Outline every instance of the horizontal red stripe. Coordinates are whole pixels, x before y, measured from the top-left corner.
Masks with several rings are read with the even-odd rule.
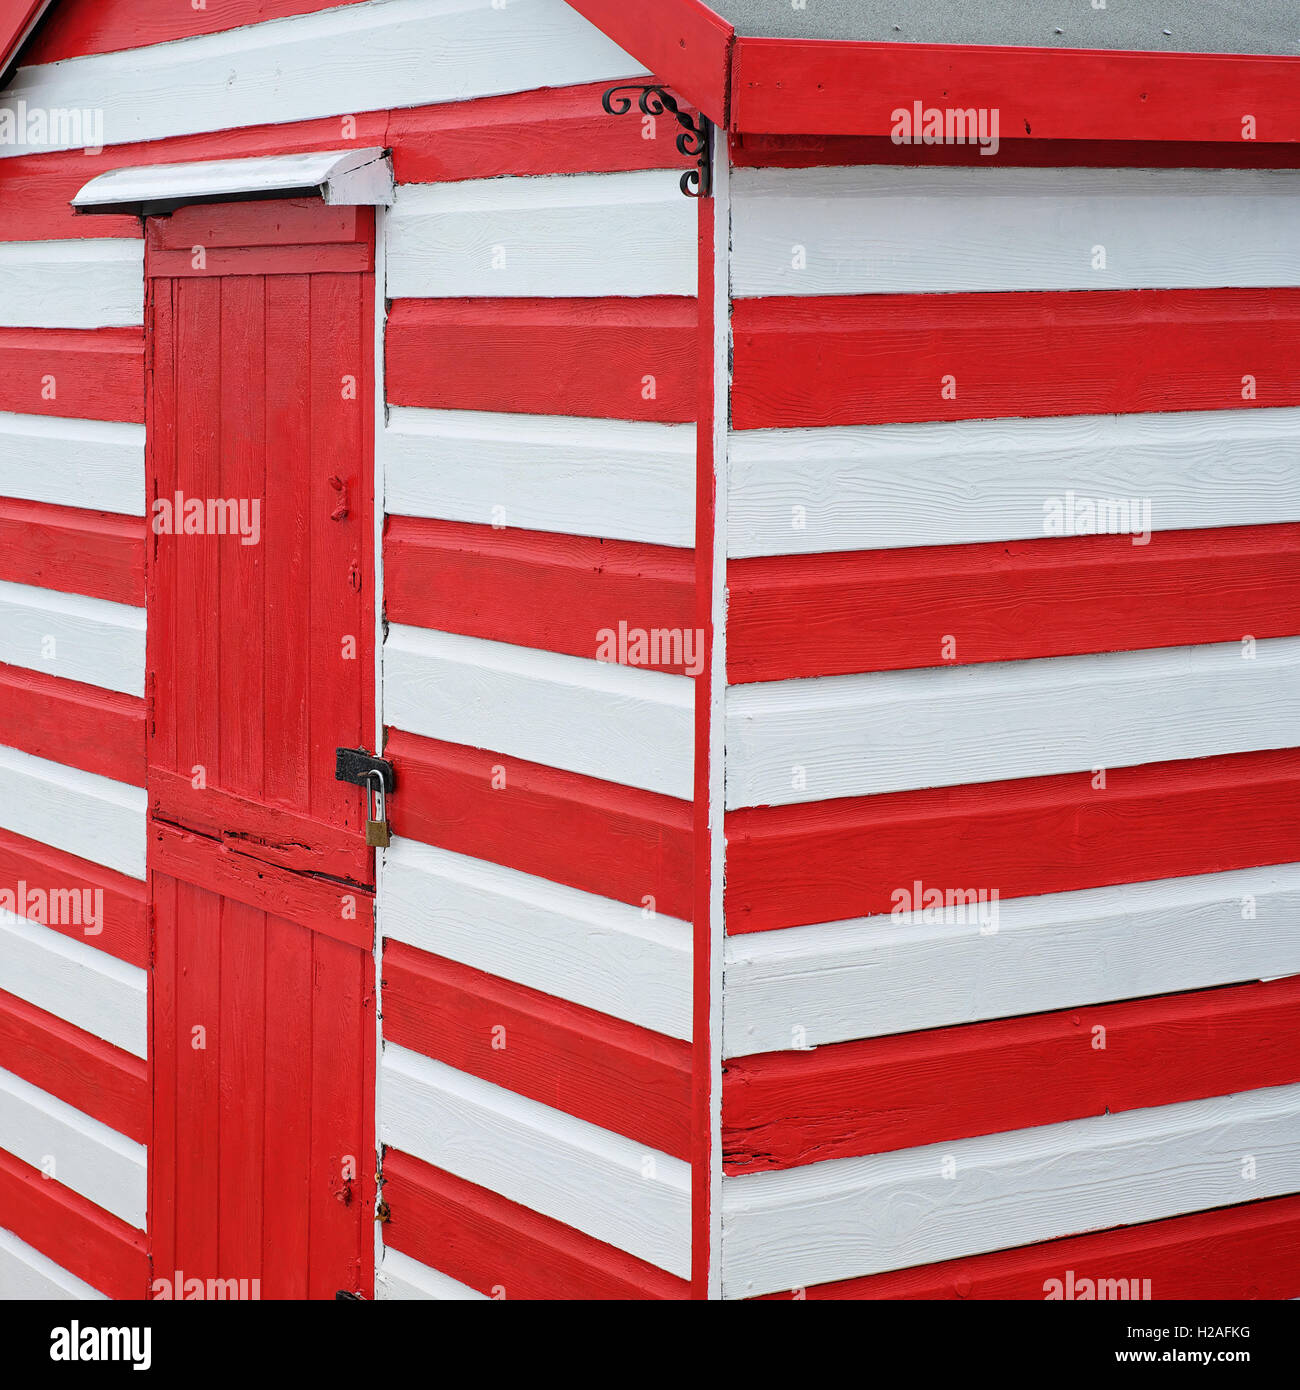
[[[151,278],[186,278],[252,275],[300,275],[324,273],[360,273],[373,269],[373,248],[360,244],[346,245],[286,245],[263,247],[218,249],[207,253],[201,265],[196,264],[190,252],[170,249],[149,250],[146,260],[146,275]]]
[[[87,330],[0,329],[0,410],[16,413],[139,423],[144,421],[144,338],[140,329],[109,329]]]
[[[0,1151],[0,1228],[7,1229],[73,1275],[114,1299],[142,1300],[148,1296],[150,1273],[145,1234],[5,1151]]]
[[[1280,1300],[1300,1297],[1300,1265],[1294,1254],[1300,1239],[1300,1197],[1287,1197],[1084,1235],[1051,1242],[807,1288],[798,1293],[799,1298],[832,1300],[905,1299],[932,1300],[979,1299],[1044,1300],[1049,1280],[1065,1281],[1072,1269],[1077,1299],[1081,1280],[1150,1279],[1152,1300]],[[791,1298],[791,1293],[768,1295],[765,1301]]]
[[[385,1153],[383,1197],[391,1216],[383,1228],[385,1242],[393,1248],[488,1296],[510,1300],[659,1300],[688,1298],[690,1285],[652,1265],[574,1229],[394,1149]]]
[[[137,786],[144,785],[146,752],[145,708],[143,699],[0,663],[0,744],[43,758]]]
[[[324,206],[318,197],[277,198],[271,208],[261,201],[190,205],[149,221],[147,231],[148,250],[183,250],[188,260],[197,246],[210,253],[214,248],[233,249],[368,244],[372,241],[373,218],[371,209],[357,206]]]
[[[396,942],[387,943],[383,961],[385,1039],[683,1160],[689,1160],[691,1063],[689,1044]]]
[[[0,1066],[131,1139],[144,1144],[148,1140],[151,1108],[146,1062],[13,995],[0,991]]]
[[[357,113],[348,144],[391,148],[397,182],[435,182],[480,178],[686,167],[688,163],[675,149],[675,124],[660,119],[654,140],[643,139],[640,119],[608,117],[600,107],[603,84],[509,95],[409,110]],[[69,202],[93,176],[122,167],[335,149],[341,141],[339,116],[301,122],[255,126],[110,147],[97,156],[75,151],[18,156],[0,161],[0,240],[95,237],[141,237],[140,219],[123,216],[73,214]]]
[[[917,881],[942,889],[979,885],[1008,898],[1300,861],[1300,750],[1281,750],[1109,769],[1106,789],[1093,790],[1091,772],[734,811],[726,816],[728,849],[727,920],[731,935],[892,911],[894,889]]]
[[[957,546],[745,559],[729,561],[728,668],[733,683],[1235,641],[1247,633],[1263,639],[1300,633],[1300,524],[1152,533],[1149,544],[1133,545],[1133,537],[1105,535]]]
[[[907,1148],[1293,1083],[1300,1079],[1300,977],[1290,979],[913,1033],[794,1052],[759,1054],[726,1062],[723,1092],[723,1148],[726,1173],[748,1173]]]
[[[694,299],[653,297],[641,299],[400,300],[394,304],[387,326],[387,399],[394,405],[662,422],[690,422],[696,417],[698,383],[691,354],[683,349],[697,331]]]
[[[1166,53],[976,45],[851,42],[745,37],[736,42],[732,83],[731,129],[778,134],[890,135],[894,110],[921,98],[927,105],[999,110],[1002,131],[1044,140],[1116,140],[1243,143],[1243,115],[1254,115],[1258,140],[1294,143],[1300,136],[1300,90],[1296,58],[1288,56]]]
[[[1229,168],[1292,168],[1300,166],[1300,148],[1287,144],[1241,141],[1233,145],[1154,141],[1048,140],[1001,138],[995,163],[1000,167]],[[731,156],[732,167],[803,168],[878,164],[986,167],[990,162],[977,145],[896,145],[889,136],[783,135],[752,134],[732,137]]]
[[[623,622],[629,630],[675,629],[690,632],[694,621],[694,553],[644,544],[392,516],[388,519],[384,545],[386,617],[391,621],[594,659],[607,633],[618,633]],[[659,668],[681,672],[681,662]]]
[[[1300,288],[919,294],[741,299],[734,306],[735,361],[733,419],[738,430],[990,418],[1231,409],[1300,404]],[[1255,378],[1256,399],[1243,400],[1243,377]],[[955,379],[953,400],[943,397],[947,378]]]
[[[141,968],[148,966],[150,947],[146,906],[146,885],[140,881],[0,829],[0,887],[17,893],[20,883],[47,893],[57,890],[103,891],[102,932],[89,937],[80,925],[50,923],[50,928]]]
[[[482,859],[622,902],[643,906],[649,897],[659,913],[689,921],[692,908],[691,804],[658,794],[630,788],[484,751],[438,742],[391,729],[385,751],[397,769],[398,789],[390,806],[395,833],[474,858]],[[505,768],[506,786],[494,789],[495,768]]]
[[[88,596],[139,607],[144,606],[145,519],[0,498],[0,580]]]

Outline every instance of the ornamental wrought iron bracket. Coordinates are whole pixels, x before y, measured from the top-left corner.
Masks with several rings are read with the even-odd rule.
[[[655,117],[666,114],[673,116],[682,128],[676,138],[676,146],[680,153],[696,161],[696,167],[684,173],[680,181],[682,191],[686,196],[695,198],[708,197],[712,192],[712,153],[711,124],[707,117],[700,115],[697,120],[681,110],[677,103],[664,87],[652,85],[628,85],[611,88],[602,97],[603,110],[612,115],[625,115],[633,108],[633,93],[640,111],[645,115]]]

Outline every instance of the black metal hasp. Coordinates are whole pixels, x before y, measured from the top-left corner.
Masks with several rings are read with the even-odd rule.
[[[701,114],[697,122],[682,110],[664,87],[652,85],[625,85],[612,88],[604,93],[602,104],[605,111],[612,115],[625,115],[632,109],[633,101],[631,94],[637,94],[637,104],[643,114],[653,116],[671,114],[682,128],[676,138],[677,149],[685,156],[695,159],[697,167],[684,173],[681,179],[682,192],[687,196],[696,198],[710,196],[712,192],[712,157],[710,121]]]
[[[383,776],[385,793],[393,793],[395,789],[395,772],[392,764],[386,760],[371,754],[367,750],[339,748],[336,752],[336,780],[362,786],[371,786],[370,778],[377,772]]]

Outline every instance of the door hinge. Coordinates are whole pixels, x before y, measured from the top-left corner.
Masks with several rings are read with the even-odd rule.
[[[336,752],[336,780],[364,787],[371,786],[373,777],[377,773],[383,777],[385,793],[395,792],[395,773],[392,763],[363,749],[338,748]]]

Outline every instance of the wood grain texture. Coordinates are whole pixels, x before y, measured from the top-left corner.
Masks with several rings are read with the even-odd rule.
[[[144,610],[81,595],[65,594],[28,585],[0,582],[0,662],[140,698],[144,692]]]
[[[690,1265],[689,1164],[388,1043],[381,1066],[381,1135],[383,1142],[611,1245],[682,1278]]]
[[[384,1031],[386,1040],[684,1160],[690,1158],[690,1053],[684,1043],[396,942],[388,942],[383,959]]]
[[[726,1064],[723,1093],[724,1170],[730,1174],[778,1170],[831,1159],[860,1156],[1238,1092],[1300,1081],[1300,976],[1276,981],[935,1030],[800,1051],[735,1058]]]
[[[145,711],[142,699],[16,667],[0,665],[0,744],[124,783],[144,785]]]
[[[375,1298],[382,1301],[483,1301],[488,1297],[406,1255],[389,1244],[385,1249],[376,1275]]]
[[[691,797],[691,717],[693,690],[690,678],[393,624],[384,647],[384,717],[408,732],[493,751],[592,777],[687,800]]]
[[[1231,641],[1249,633],[1259,638],[1294,635],[1300,622],[1300,526],[1276,526],[1154,533],[1148,545],[1134,547],[1129,536],[1071,537],[981,545],[732,560],[728,568],[728,669],[731,682],[740,683],[930,666],[948,657],[961,664]]]
[[[1289,747],[1300,721],[1300,638],[1267,639],[1250,648],[1238,642],[961,667],[872,673],[735,687],[728,700],[728,808],[799,803],[927,787],[1004,780]]]
[[[679,1040],[691,1036],[691,933],[685,923],[501,867],[396,837],[383,865],[381,929],[384,937]]]
[[[22,68],[8,93],[32,107],[103,110],[105,143],[155,141],[186,134],[468,99],[553,85],[564,86],[640,76],[644,70],[560,0],[514,0],[502,11],[486,0],[431,7],[426,0],[388,0],[381,4],[351,4],[208,34]],[[0,153],[21,153],[23,147],[8,147]]]
[[[1082,1280],[1092,1280],[1095,1292],[1101,1280],[1150,1280],[1152,1299],[1195,1300],[1295,1299],[1300,1286],[1291,1252],[1300,1233],[1300,1198],[1286,1197],[1125,1227],[891,1273],[809,1287],[799,1293],[804,1299],[1018,1299],[1040,1301],[1050,1293],[1052,1279],[1063,1285],[1072,1270],[1078,1297],[1083,1296]]]
[[[96,331],[44,329],[0,329],[0,411],[14,413],[144,423],[143,335],[132,329],[103,329]]]
[[[0,1071],[0,1147],[16,1158],[43,1171],[109,1213],[137,1229],[146,1226],[146,1148],[7,1071]],[[55,1166],[51,1173],[47,1164],[51,1158]]]
[[[0,1066],[140,1144],[148,1142],[151,1108],[148,1073],[145,1061],[66,1021],[59,1015],[37,1007],[14,994],[0,991]]]
[[[587,297],[694,296],[697,284],[694,206],[681,193],[676,170],[643,170],[620,173],[474,180],[445,184],[401,185],[388,220],[388,291],[391,298],[494,297]]]
[[[931,294],[956,292],[1267,287],[1300,285],[1300,175],[1297,171],[864,167],[799,170],[737,170],[733,190],[734,245],[733,284],[736,297],[767,295]],[[1094,269],[1095,249],[1105,247],[1105,268]]]
[[[145,515],[144,460],[144,426],[115,422],[95,422],[17,414],[0,414],[0,494],[9,499],[139,517]]]
[[[693,623],[694,566],[691,552],[626,542],[524,531],[510,531],[421,518],[389,517],[384,536],[385,615],[389,621],[584,657],[596,655],[602,632],[617,633],[621,622],[629,629],[690,631]],[[670,658],[650,667],[684,673],[685,649],[651,654]]]
[[[59,1267],[33,1247],[21,1241],[6,1230],[0,1230],[0,1299],[52,1301],[75,1300],[99,1300],[108,1297]]]
[[[0,828],[39,841],[75,857],[91,861],[133,878],[144,879],[145,823],[145,797],[144,790],[14,750],[0,747]]]
[[[83,918],[82,939],[6,911],[0,911],[0,938],[4,943],[5,970],[3,981],[5,991],[140,1059],[147,1055],[148,1017],[147,982],[144,970],[121,961],[88,943],[94,940],[94,931],[86,932]]]
[[[1154,531],[1300,521],[1300,476],[1293,465],[1300,415],[1294,408],[1009,421],[966,421],[789,431],[739,432],[730,439],[729,554],[738,557],[992,542],[1047,537],[1051,505],[1064,508],[1068,491],[1080,498],[1148,500]]]
[[[734,1057],[889,1035],[1300,974],[1300,951],[1292,924],[1300,899],[1300,868],[1293,864],[1019,899],[999,905],[995,931],[981,932],[978,922],[916,920],[914,914],[849,920],[730,939],[726,954],[727,1007],[723,1056]]]
[[[0,499],[0,581],[68,593],[75,593],[133,607],[144,606],[145,527],[140,520],[43,503]]]
[[[737,811],[728,814],[728,930],[734,934],[888,912],[896,905],[895,890],[917,881],[946,891],[981,886],[1008,898],[1300,860],[1300,753],[1284,750],[1107,770],[1105,788],[1095,787],[1090,773]]]
[[[616,539],[689,549],[694,542],[692,494],[695,436],[693,426],[637,422],[602,421],[393,407],[381,443],[385,467],[386,505],[390,514]]]
[[[681,423],[695,419],[697,384],[682,342],[696,332],[695,304],[692,299],[659,297],[642,299],[443,299],[397,300],[389,313],[386,344],[386,389],[388,402],[399,406]]]
[[[690,1285],[614,1246],[458,1177],[395,1148],[385,1154],[385,1198],[392,1214],[384,1229],[386,1245],[384,1271],[391,1266],[407,1285],[419,1284],[422,1297],[503,1297],[507,1300],[636,1300],[686,1298]],[[451,1274],[437,1273],[427,1265],[434,1258]]]
[[[0,244],[0,324],[8,328],[61,329],[100,329],[138,326],[142,323],[144,298],[141,248],[135,241],[100,239],[57,241],[8,242]]]
[[[732,420],[737,430],[1010,417],[1043,417],[1240,408],[1249,382],[1261,407],[1286,407],[1300,403],[1300,355],[1294,349],[1300,317],[1300,289],[1202,289],[1030,293],[914,294],[741,299],[734,306],[735,377]]]
[[[403,791],[392,801],[392,823],[398,835],[671,917],[690,919],[693,863],[689,803],[484,751],[428,740],[395,729],[389,733],[385,756],[393,761]]]
[[[1291,1193],[1300,1179],[1300,1165],[1293,1139],[1300,1101],[1300,1086],[1287,1086],[1079,1120],[877,1156],[829,1161],[798,1169],[724,1179],[724,1296],[735,1298],[860,1276],[1098,1229],[1147,1221]],[[1255,1156],[1257,1177],[1242,1177],[1245,1154]]]
[[[96,903],[95,893],[104,896],[103,933],[90,938],[84,934],[84,922],[65,921],[63,912],[56,914],[57,920],[48,924],[52,930],[92,945],[109,956],[141,968],[148,966],[150,949],[145,888],[141,882],[88,861],[74,857],[37,840],[0,829],[0,885],[17,894],[17,885],[23,882],[47,895],[69,890],[82,894],[82,902]]]
[[[1045,140],[1161,140],[1176,144],[1203,140],[1234,148],[1242,142],[1242,113],[1257,113],[1261,139],[1294,143],[1298,124],[1294,57],[1100,51],[946,44],[845,43],[748,37],[738,40],[734,61],[732,130],[778,133],[889,134],[896,105],[922,95],[960,106],[1000,110],[1007,130]],[[881,94],[864,102],[863,92]]]
[[[150,1274],[146,1234],[108,1213],[61,1182],[49,1179],[38,1169],[7,1153],[0,1152],[0,1208],[5,1226],[13,1236],[35,1247],[78,1279],[90,1282],[109,1297],[120,1299],[143,1299],[147,1294]]]

